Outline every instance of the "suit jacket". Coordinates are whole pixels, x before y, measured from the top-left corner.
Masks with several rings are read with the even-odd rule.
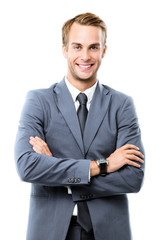
[[[91,160],[96,160],[100,158],[106,158],[118,148],[128,143],[133,144],[139,147],[141,152],[144,153],[143,147],[141,141],[141,135],[133,102],[131,98],[107,86],[98,83],[89,110],[84,133],[84,139],[82,139],[80,128],[74,104],[70,93],[63,78],[61,82],[55,84],[48,89],[43,89],[30,91],[27,95],[26,101],[21,116],[15,147],[15,158],[19,176],[24,181],[32,183],[30,203],[29,220],[27,234],[27,240],[65,240],[74,206],[77,201],[86,201],[90,212],[95,236],[95,240],[130,240],[131,236],[128,207],[127,193],[134,193],[139,191],[141,187],[144,173],[144,163],[140,169],[127,165],[115,172],[104,176],[98,176],[92,177],[89,183],[89,169]],[[41,154],[35,153],[29,143],[29,136],[37,136],[46,141],[54,157]],[[63,186],[70,186],[72,190],[72,195],[67,194],[67,188]]]

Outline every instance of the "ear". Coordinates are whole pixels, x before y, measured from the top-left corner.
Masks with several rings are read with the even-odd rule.
[[[107,50],[107,46],[106,44],[103,50],[102,57],[103,59],[105,55]]]
[[[62,51],[65,58],[67,58],[67,50],[65,45],[63,43],[62,47]]]

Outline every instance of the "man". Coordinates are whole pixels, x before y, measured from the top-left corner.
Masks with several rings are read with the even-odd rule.
[[[131,98],[105,85],[101,85],[97,79],[97,73],[106,51],[106,27],[104,22],[96,15],[89,13],[85,13],[67,21],[62,28],[63,46],[63,53],[68,63],[68,70],[65,78],[48,89],[35,90],[28,93],[25,105],[22,112],[15,148],[15,156],[18,172],[22,180],[32,183],[29,220],[27,235],[27,240],[77,240],[82,239],[109,240],[130,240],[131,236],[129,220],[128,203],[126,194],[138,192],[141,188],[144,172],[143,147],[141,141],[141,136],[133,103]]]

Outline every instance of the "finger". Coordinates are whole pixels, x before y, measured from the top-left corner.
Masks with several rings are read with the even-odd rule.
[[[140,149],[136,146],[132,144],[127,144],[121,147],[125,150],[128,149],[133,149],[138,150]]]
[[[40,138],[36,136],[35,138],[37,141],[37,142],[41,143],[41,144],[46,146],[48,144]]]
[[[126,150],[126,153],[131,155],[132,154],[138,156],[142,158],[144,158],[144,156],[141,152],[136,150],[133,150],[129,149],[131,150]]]
[[[40,148],[37,147],[39,146],[33,146],[33,150],[37,153],[42,153]]]
[[[36,138],[32,136],[31,135],[29,139],[32,141],[36,142]]]
[[[142,166],[137,163],[130,160],[128,160],[127,163],[127,165],[133,166],[139,168]]]
[[[31,145],[35,145],[36,143],[36,142],[35,138],[31,137],[30,138],[29,142]]]
[[[45,148],[47,145],[43,140],[37,137],[35,137],[35,144],[41,147],[41,148]]]
[[[132,160],[133,162],[133,160],[139,162],[143,164],[145,162],[142,160],[143,159],[135,155],[128,155],[128,160]]]
[[[41,143],[38,143],[35,139],[31,139],[30,141],[29,139],[29,143],[34,147],[34,146],[42,148],[40,147],[43,147],[39,144]]]
[[[37,143],[41,143],[41,142],[45,143],[43,140],[36,136],[36,137],[29,136],[31,137],[29,138],[31,142]]]
[[[51,155],[53,154],[51,153],[47,144],[47,143],[40,138],[38,137],[36,137],[36,139],[38,146],[40,146],[45,154],[50,154],[48,155],[52,154]]]
[[[42,140],[42,139],[36,136],[34,139],[34,137],[30,137],[30,141],[29,141],[32,146],[33,146],[33,150],[37,153],[41,153],[51,156],[53,156],[48,147],[47,143]]]

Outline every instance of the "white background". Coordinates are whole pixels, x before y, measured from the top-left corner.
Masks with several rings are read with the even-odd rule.
[[[20,114],[27,90],[48,87],[55,82],[60,81],[66,73],[66,64],[61,51],[61,25],[68,19],[80,13],[89,11],[95,13],[105,20],[108,28],[108,50],[99,72],[99,78],[101,82],[132,96],[134,100],[142,132],[142,136],[146,152],[146,172],[144,184],[140,193],[130,195],[130,212],[133,236],[133,240],[166,240],[165,224],[166,208],[166,186],[166,165],[165,152],[166,118],[165,109],[166,99],[165,95],[166,65],[166,8],[164,0],[108,0],[97,1],[89,0],[80,1],[26,0],[15,1],[3,0],[0,3],[0,89],[1,135],[0,142],[1,149],[0,180],[1,187],[0,208],[1,227],[0,234],[0,239],[7,240],[11,239],[24,240],[26,231],[28,215],[30,184],[21,182],[16,172],[13,154],[13,147]]]

